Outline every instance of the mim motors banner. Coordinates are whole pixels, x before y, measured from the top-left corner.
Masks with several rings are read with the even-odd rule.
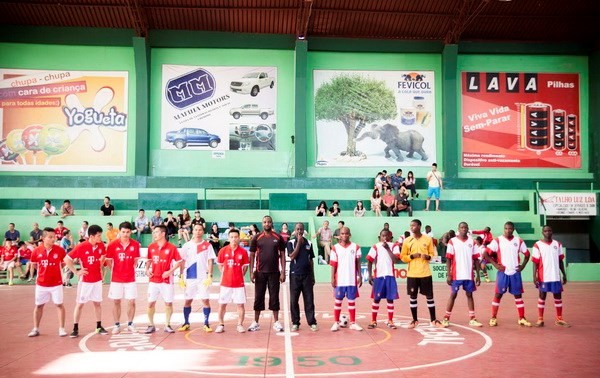
[[[170,65],[162,65],[161,149],[180,150],[239,150],[243,151],[254,150],[272,151],[276,150],[277,120],[276,116],[277,84],[277,67],[209,67]]]
[[[575,73],[471,72],[462,72],[462,166],[466,168],[486,168],[490,167],[513,168],[562,168],[581,169],[581,147],[580,90],[579,75]]]
[[[59,71],[0,69],[0,171],[61,172],[67,171],[90,172],[126,172],[126,163],[128,118],[128,72],[112,71]]]

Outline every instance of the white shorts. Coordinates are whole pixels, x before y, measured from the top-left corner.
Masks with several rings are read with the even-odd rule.
[[[150,282],[148,286],[148,302],[156,302],[160,294],[165,303],[172,303],[174,298],[174,285],[166,283],[158,283]]]
[[[186,285],[184,296],[186,300],[198,298],[201,299],[209,299],[210,297],[209,288],[202,284],[202,280],[196,279],[190,279],[185,281]]]
[[[246,298],[245,287],[232,288],[228,287],[220,286],[219,303],[222,304],[226,304],[230,303],[241,304],[246,304]]]
[[[77,294],[76,303],[83,304],[81,303],[86,303],[89,301],[98,302],[102,302],[102,281],[92,283],[84,282],[79,281],[77,289]]]
[[[124,283],[116,282],[111,282],[109,289],[108,298],[115,300],[120,300],[124,298],[128,300],[137,299],[137,286],[135,282]]]
[[[15,268],[15,262],[13,261],[4,261],[0,266],[0,270],[6,270]]]
[[[63,303],[63,286],[61,285],[56,286],[52,287],[47,287],[36,285],[35,292],[35,305],[43,305],[49,302],[51,297],[54,304],[59,305]]]

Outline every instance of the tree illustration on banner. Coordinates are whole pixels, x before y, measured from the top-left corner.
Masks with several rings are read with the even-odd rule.
[[[345,151],[340,152],[340,156],[350,157],[359,160],[366,159],[366,155],[356,149],[356,139],[361,130],[369,123],[380,120],[393,119],[397,116],[397,108],[393,91],[386,87],[385,82],[372,79],[358,75],[341,75],[322,85],[317,91],[315,98],[315,114],[316,120],[339,121],[344,125],[347,136],[347,146]]]

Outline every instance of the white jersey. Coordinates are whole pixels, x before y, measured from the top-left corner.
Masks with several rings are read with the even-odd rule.
[[[357,286],[357,261],[360,261],[361,253],[360,247],[356,243],[351,243],[346,247],[344,247],[339,243],[332,247],[330,258],[330,266],[337,266],[337,272],[336,276],[337,286]]]
[[[367,260],[371,262],[375,262],[375,266],[374,277],[381,277],[390,276],[394,277],[394,267],[393,262],[384,246],[383,242],[379,242],[371,247],[366,257]],[[394,248],[396,250],[391,253],[395,254],[399,259],[400,255],[398,248]],[[394,247],[393,243],[386,242],[391,252]]]
[[[541,282],[559,282],[561,281],[559,260],[564,259],[562,244],[554,239],[551,243],[547,243],[542,240],[535,242],[532,251],[532,261],[538,265],[538,277]]]
[[[525,244],[522,239],[518,237],[514,237],[510,240],[503,236],[499,236],[490,243],[487,248],[497,253],[497,262],[505,267],[504,273],[507,275],[511,275],[517,272],[516,268],[520,263],[520,258],[519,254],[521,253],[526,256],[529,256],[529,252]]]
[[[463,240],[457,237],[453,237],[448,243],[446,253],[447,259],[451,260],[451,267],[452,271],[451,278],[453,280],[474,280],[473,269],[473,262],[479,260],[479,254],[478,249],[474,241],[470,238]]]
[[[184,244],[180,252],[181,256],[185,261],[185,271],[186,279],[196,279],[203,280],[207,278],[208,268],[208,260],[213,259],[217,259],[212,245],[208,241],[204,240],[198,243],[192,240],[190,240]]]

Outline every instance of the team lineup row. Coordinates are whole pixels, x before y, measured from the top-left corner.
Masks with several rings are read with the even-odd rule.
[[[280,332],[284,329],[279,319],[279,286],[286,280],[286,253],[289,257],[290,305],[292,331],[298,331],[300,324],[299,296],[303,297],[306,320],[311,330],[318,331],[314,302],[314,254],[311,242],[304,237],[303,223],[295,224],[294,237],[287,243],[274,231],[271,216],[265,216],[262,221],[263,231],[252,238],[249,253],[241,247],[239,231],[231,230],[228,237],[229,243],[216,254],[210,243],[203,240],[204,228],[200,223],[194,226],[192,239],[180,249],[168,242],[166,226],[158,226],[152,231],[153,241],[148,248],[148,261],[145,272],[148,277],[148,334],[155,332],[154,314],[157,300],[162,297],[166,308],[165,332],[175,332],[170,323],[173,310],[175,271],[181,271],[179,284],[184,290],[185,303],[183,309],[184,322],[178,331],[190,330],[191,305],[195,298],[200,298],[203,304],[204,330],[211,333],[209,291],[215,261],[221,272],[217,333],[225,331],[224,318],[227,304],[236,303],[238,316],[236,330],[241,333],[246,331],[244,324],[246,296],[244,278],[249,269],[251,282],[255,284],[254,320],[247,330],[258,331],[261,312],[265,310],[265,293],[269,291],[268,309],[273,312],[274,330]],[[379,242],[373,245],[366,256],[368,268],[367,280],[372,286],[372,319],[367,328],[376,328],[380,300],[387,300],[388,328],[394,328],[394,300],[399,298],[393,264],[407,262],[407,290],[412,318],[408,328],[418,327],[417,300],[419,292],[426,297],[432,327],[448,327],[457,292],[463,287],[468,300],[470,326],[481,327],[475,316],[473,293],[480,283],[478,260],[482,257],[498,269],[490,326],[497,326],[496,316],[502,296],[507,291],[514,296],[521,326],[533,325],[524,317],[523,288],[521,273],[532,254],[534,265],[534,283],[539,289],[537,326],[543,326],[545,301],[548,292],[553,293],[556,310],[556,325],[569,327],[562,317],[562,285],[567,282],[561,243],[552,239],[552,230],[548,225],[543,227],[543,239],[535,243],[531,254],[521,239],[513,235],[514,225],[510,222],[505,223],[503,235],[494,239],[486,246],[479,249],[470,237],[467,223],[460,222],[457,236],[449,241],[446,254],[448,275],[447,282],[451,289],[444,318],[440,322],[436,316],[430,260],[436,255],[432,238],[421,233],[421,222],[415,218],[410,224],[411,235],[401,243],[391,243],[388,230],[381,230]],[[133,225],[126,221],[119,225],[119,238],[105,247],[101,240],[102,228],[96,225],[89,226],[89,240],[78,245],[69,253],[55,243],[56,237],[53,228],[44,228],[41,245],[32,252],[31,262],[39,268],[35,291],[34,326],[28,337],[38,336],[44,305],[52,300],[57,308],[59,323],[59,336],[79,337],[79,321],[84,304],[90,301],[94,304],[97,334],[108,334],[101,322],[102,282],[102,267],[106,261],[112,271],[108,298],[114,301],[114,334],[125,328],[120,322],[122,300],[127,302],[127,330],[137,332],[133,322],[137,292],[135,280],[135,265],[140,256],[140,244],[131,238]],[[358,331],[364,330],[356,321],[356,301],[363,279],[360,266],[361,248],[351,241],[350,229],[344,226],[340,231],[339,243],[331,248],[331,284],[334,291],[334,321],[330,331],[338,331],[342,325]],[[61,268],[64,264],[79,277],[73,327],[71,334],[66,333]],[[344,298],[348,303],[349,320],[340,316]],[[80,269],[74,263],[79,259]]]

